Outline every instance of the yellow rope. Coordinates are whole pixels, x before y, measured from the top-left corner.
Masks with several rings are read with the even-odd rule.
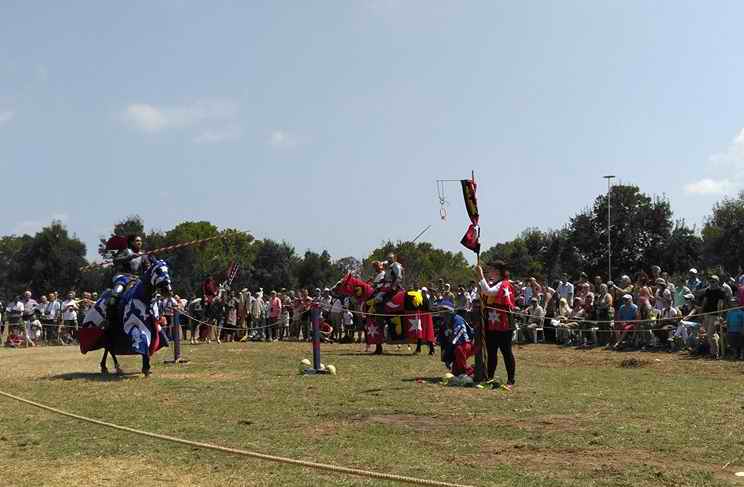
[[[467,485],[436,481],[370,471],[300,460],[238,449],[187,440],[171,436],[143,431],[74,414],[0,391],[0,395],[54,413],[81,421],[131,433],[199,448],[214,450],[268,461],[351,475],[411,484],[442,487],[472,487]]]

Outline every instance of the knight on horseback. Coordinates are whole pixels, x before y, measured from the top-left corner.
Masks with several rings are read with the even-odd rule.
[[[112,291],[111,296],[107,304],[107,317],[117,317],[116,309],[123,293],[132,282],[139,279],[144,269],[145,262],[142,251],[143,242],[141,236],[137,235],[131,235],[126,238],[126,243],[124,247],[121,243],[122,239],[115,240],[115,238],[110,239],[107,245],[107,251],[118,250],[113,258],[113,264],[115,271],[112,284]],[[109,318],[109,325],[111,325],[114,318]]]
[[[378,291],[375,297],[375,301],[380,303],[389,301],[395,293],[403,289],[402,285],[403,281],[403,266],[397,260],[396,256],[391,252],[386,259],[388,260],[378,264],[375,269],[377,274],[374,280],[374,284]]]

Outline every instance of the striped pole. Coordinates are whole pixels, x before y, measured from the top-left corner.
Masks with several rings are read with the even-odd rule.
[[[311,312],[311,318],[313,329],[313,366],[316,371],[320,371],[320,314],[320,304],[316,301],[312,303]]]
[[[153,255],[186,247],[201,244],[210,241],[223,238],[227,238],[230,234],[236,232],[226,232],[225,234],[207,238],[189,241],[152,250],[144,253],[143,255]],[[113,261],[111,260],[104,260],[103,262],[90,264],[79,269],[81,271],[90,270],[99,267],[106,267],[112,265]]]

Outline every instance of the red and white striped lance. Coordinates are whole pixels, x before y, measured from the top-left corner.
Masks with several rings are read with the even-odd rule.
[[[240,267],[237,262],[233,262],[228,269],[226,280],[227,287],[232,286],[233,281],[236,279],[240,272]]]
[[[197,245],[214,240],[228,237],[232,232],[227,233],[222,235],[180,243],[156,249],[143,253],[143,255],[152,255],[170,251],[185,247]],[[90,270],[99,267],[107,267],[113,264],[113,260],[104,260],[104,261],[87,265],[80,268],[80,271]]]

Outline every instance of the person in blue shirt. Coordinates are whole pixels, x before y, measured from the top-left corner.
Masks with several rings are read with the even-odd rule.
[[[622,300],[623,298],[622,304],[618,310],[615,323],[616,337],[616,342],[613,347],[616,351],[621,348],[627,335],[635,332],[637,323],[636,323],[640,318],[640,314],[638,306],[633,303],[631,294],[624,294]]]
[[[686,282],[686,287],[693,293],[700,291],[703,286],[702,280],[698,277],[698,272],[696,268],[691,268],[688,273],[688,278]]]
[[[744,310],[740,309],[732,309],[726,313],[727,331],[727,336],[728,342],[734,353],[734,358],[738,360],[744,360]]]

